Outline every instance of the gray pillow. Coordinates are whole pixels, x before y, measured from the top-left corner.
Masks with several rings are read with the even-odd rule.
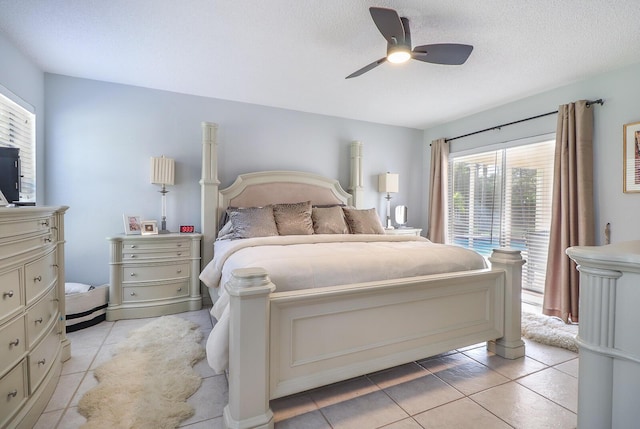
[[[274,204],[273,210],[275,221],[279,235],[309,235],[314,233],[312,218],[312,208],[310,200],[305,202],[286,204]]]
[[[277,236],[278,232],[274,218],[272,205],[264,207],[256,207],[232,209],[228,211],[230,220],[233,226],[234,234],[234,238],[249,238],[271,236]]]
[[[343,210],[341,206],[333,206],[331,207],[314,207],[312,211],[312,216],[314,232],[317,234],[349,234],[349,230],[344,218]]]
[[[228,221],[220,230],[218,233],[216,240],[220,240],[231,239],[235,238],[235,232],[233,228],[233,225],[231,221]]]
[[[342,207],[344,214],[351,233],[354,234],[384,234],[384,230],[375,208],[367,209],[358,209]]]

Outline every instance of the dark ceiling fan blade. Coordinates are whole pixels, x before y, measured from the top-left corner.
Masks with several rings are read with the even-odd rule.
[[[362,68],[346,77],[345,79],[353,78],[361,75],[369,71],[383,63],[387,61],[386,57],[384,57]]]
[[[404,28],[399,16],[395,10],[386,8],[371,7],[369,10],[375,24],[381,33],[385,38],[389,44],[404,44],[404,39],[405,33]]]
[[[451,65],[460,65],[466,62],[473,49],[474,46],[462,44],[432,44],[428,45],[422,45],[414,48],[412,58],[420,61],[438,64]]]

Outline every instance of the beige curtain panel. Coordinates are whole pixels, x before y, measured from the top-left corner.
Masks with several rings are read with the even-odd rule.
[[[559,106],[556,139],[552,212],[548,258],[543,307],[543,313],[552,316],[560,317],[566,322],[579,322],[579,273],[565,252],[568,247],[594,245],[593,158],[593,109],[587,106],[587,101],[582,101]]]
[[[448,145],[444,138],[432,141],[431,148],[430,181],[429,184],[429,221],[427,238],[436,243],[446,243],[447,219],[447,212],[448,214],[447,201],[448,197],[447,190],[448,164],[449,150]]]

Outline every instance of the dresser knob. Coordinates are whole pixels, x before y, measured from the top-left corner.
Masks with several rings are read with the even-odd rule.
[[[137,274],[133,272],[131,273],[130,274],[131,277],[135,277],[136,275]]]
[[[8,298],[12,298],[14,296],[14,292],[15,291],[11,290],[7,292],[4,292],[3,294],[3,298],[10,297]]]
[[[19,338],[14,339],[16,340],[10,342],[9,345],[11,346],[15,346],[19,345]]]
[[[49,221],[48,219],[42,222],[41,223],[42,226],[49,226]]]
[[[40,360],[37,362],[38,366],[43,365],[46,363],[46,359],[41,359],[43,360]]]
[[[14,389],[13,391],[9,392],[7,396],[9,398],[13,398],[11,397],[15,398],[16,397],[18,392]]]
[[[182,254],[183,253],[179,252],[178,251],[177,256],[181,256]]]
[[[183,244],[179,243],[178,242],[177,247],[182,247],[182,245]]]
[[[132,250],[133,249],[137,247],[136,245],[131,245]]]
[[[134,296],[137,294],[135,292],[131,292],[130,295],[130,296]]]
[[[34,323],[37,324],[41,323],[43,322],[43,318],[42,317],[40,318],[35,320]]]
[[[178,274],[182,273],[182,271],[183,270],[179,269],[177,271]]]
[[[49,243],[53,240],[49,237],[47,237],[44,239],[44,241]]]
[[[40,282],[42,279],[42,277],[40,276],[36,276],[38,277],[34,277],[33,281],[36,282]]]
[[[135,259],[137,256],[135,255],[131,255],[131,259]]]
[[[183,289],[180,287],[176,290],[179,292]]]

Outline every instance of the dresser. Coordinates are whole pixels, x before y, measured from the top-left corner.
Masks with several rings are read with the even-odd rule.
[[[385,229],[385,234],[390,235],[403,235],[420,236],[422,229],[418,228],[406,227],[400,227],[402,228],[389,229]]]
[[[106,312],[106,318],[110,321],[122,319],[153,317],[201,309],[202,305],[199,279],[201,234],[186,234],[171,233],[154,235],[122,235],[108,238],[110,245],[110,269],[109,302]]]
[[[64,252],[64,217],[67,207],[24,207],[12,208],[0,207],[0,428],[32,428],[49,401],[56,387],[62,366],[62,362],[70,358],[70,344],[65,335]]]

